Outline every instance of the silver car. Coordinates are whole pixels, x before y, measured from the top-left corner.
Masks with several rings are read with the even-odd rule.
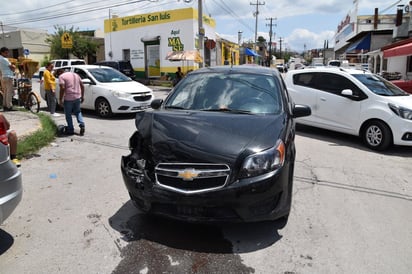
[[[10,159],[10,152],[6,127],[0,119],[0,224],[2,224],[10,215],[18,205],[22,198],[22,176],[20,170],[16,166]]]

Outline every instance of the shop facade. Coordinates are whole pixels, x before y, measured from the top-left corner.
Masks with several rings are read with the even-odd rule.
[[[181,67],[184,73],[199,68],[200,61],[205,66],[211,66],[216,65],[216,60],[217,56],[215,48],[210,47],[210,44],[214,45],[216,40],[215,27],[215,20],[207,16],[203,16],[202,24],[204,32],[204,39],[208,44],[199,49],[199,28],[198,11],[193,8],[180,9],[149,13],[123,17],[117,17],[104,20],[105,44],[105,56],[106,60],[129,60],[133,67],[138,78],[148,79],[149,78],[158,78],[169,75],[173,77],[177,67]],[[168,56],[177,56],[171,52],[193,53],[194,51],[199,53],[192,58],[184,57],[180,59],[173,58],[167,60]],[[187,53],[181,56],[189,56]],[[200,60],[199,61],[199,57],[204,57]]]

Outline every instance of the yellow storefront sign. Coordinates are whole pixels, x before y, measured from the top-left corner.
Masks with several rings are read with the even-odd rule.
[[[136,15],[124,17],[118,17],[104,20],[104,32],[106,33],[119,31],[141,27],[178,21],[185,20],[193,19],[197,19],[198,15],[196,10],[191,8],[184,8],[186,9],[181,9],[158,12],[153,13]],[[215,20],[207,16],[203,16],[204,23],[209,25],[215,28]]]

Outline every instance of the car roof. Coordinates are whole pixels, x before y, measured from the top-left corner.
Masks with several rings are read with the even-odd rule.
[[[102,67],[101,65],[73,65],[69,66],[65,67],[65,68],[69,67],[80,68],[85,69],[100,68]],[[110,67],[102,66],[106,68],[108,68],[113,69]]]
[[[296,74],[312,72],[334,72],[340,74],[338,73],[357,74],[371,74],[371,72],[367,70],[356,69],[352,68],[345,68],[333,66],[325,66],[321,67],[312,67],[296,70],[291,70],[287,73]]]
[[[235,65],[233,66],[227,65],[210,67],[202,68],[192,71],[191,73],[229,73],[236,72],[234,73],[256,74],[277,75],[280,77],[280,75],[277,69],[266,67],[261,66],[253,64],[246,64],[244,65]]]

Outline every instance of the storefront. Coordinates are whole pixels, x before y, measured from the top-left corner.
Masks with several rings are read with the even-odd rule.
[[[182,67],[184,73],[199,67],[199,62],[204,62],[205,60],[197,58],[207,56],[208,63],[212,63],[216,61],[216,51],[210,49],[204,46],[201,52],[192,59],[183,59],[169,58],[172,52],[188,52],[199,51],[198,43],[199,39],[198,10],[191,8],[187,8],[123,17],[116,17],[105,20],[105,55],[107,60],[130,60],[135,72],[139,78],[158,78],[165,75],[174,75],[175,71],[178,66]],[[203,15],[203,20],[204,36],[207,37],[206,41],[216,41],[215,30],[215,20],[209,17]]]

